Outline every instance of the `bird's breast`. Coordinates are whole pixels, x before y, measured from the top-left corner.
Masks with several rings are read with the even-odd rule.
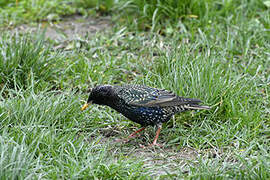
[[[162,108],[156,107],[142,107],[136,106],[126,105],[124,106],[115,108],[116,110],[132,121],[140,124],[144,126],[151,125],[155,125],[166,121],[170,119],[171,115],[165,113]]]

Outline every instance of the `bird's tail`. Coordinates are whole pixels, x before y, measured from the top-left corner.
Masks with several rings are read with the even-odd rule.
[[[195,104],[190,104],[183,106],[187,109],[202,110],[206,109],[207,110],[212,109],[208,106]]]

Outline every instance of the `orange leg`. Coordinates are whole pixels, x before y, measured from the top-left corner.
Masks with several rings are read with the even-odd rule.
[[[158,145],[157,142],[157,140],[158,138],[162,127],[160,126],[159,126],[156,132],[156,135],[152,144],[153,145]]]
[[[129,138],[122,139],[118,139],[115,141],[120,142],[127,142],[130,140],[128,139],[134,138],[136,134],[144,130],[146,128],[144,127],[134,132],[127,137]]]
[[[158,128],[156,132],[156,135],[152,144],[149,145],[149,147],[157,146],[162,147],[162,145],[158,144],[157,145],[157,140],[159,136],[160,132],[162,128],[162,125],[158,125]],[[139,146],[142,148],[147,148],[145,146],[141,145]]]
[[[144,127],[134,132],[128,136],[128,138],[132,138],[138,133],[144,130],[146,128]]]

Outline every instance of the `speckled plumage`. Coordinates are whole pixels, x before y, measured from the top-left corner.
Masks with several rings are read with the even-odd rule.
[[[168,121],[174,114],[188,110],[193,109],[209,109],[209,106],[200,106],[199,104],[201,101],[197,99],[186,98],[177,96],[172,92],[166,90],[162,90],[150,87],[139,85],[129,85],[119,86],[103,85],[99,85],[92,90],[89,96],[88,101],[96,104],[105,105],[109,106],[122,114],[129,119],[144,126],[153,125],[159,125],[163,123]]]
[[[151,125],[157,125],[158,127],[154,140],[152,145],[157,145],[157,141],[161,128],[162,123],[169,121],[172,116],[177,113],[193,109],[209,109],[209,106],[202,106],[198,104],[202,101],[197,99],[187,98],[182,97],[178,96],[172,92],[168,91],[140,85],[130,85],[118,86],[104,85],[100,85],[92,89],[87,102],[82,108],[83,110],[91,103],[102,105],[106,105],[114,109],[119,112],[132,121],[141,124],[143,127],[130,135],[129,138],[133,137],[139,132],[143,130],[146,126]]]

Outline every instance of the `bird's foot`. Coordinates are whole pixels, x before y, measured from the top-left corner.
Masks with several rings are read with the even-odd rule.
[[[119,139],[114,140],[118,143],[126,143],[132,139],[138,136],[139,135],[131,135],[126,138],[120,139]]]

